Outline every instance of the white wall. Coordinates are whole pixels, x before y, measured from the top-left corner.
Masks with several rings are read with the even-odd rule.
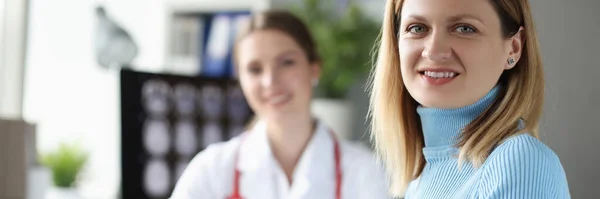
[[[23,66],[25,51],[26,20],[27,0],[2,0],[0,4],[0,117],[17,119],[21,119],[22,115],[23,79]]]
[[[118,120],[118,95],[117,73],[113,71],[106,71],[99,68],[95,61],[93,52],[94,6],[97,1],[91,0],[57,0],[51,1],[33,0],[31,4],[29,44],[26,76],[24,117],[29,121],[37,123],[38,147],[41,153],[55,148],[59,141],[68,140],[80,140],[89,151],[91,156],[89,167],[86,171],[82,186],[83,195],[90,198],[113,198],[118,186],[119,159]],[[138,63],[156,61],[158,56],[149,56],[147,51],[142,51]]]

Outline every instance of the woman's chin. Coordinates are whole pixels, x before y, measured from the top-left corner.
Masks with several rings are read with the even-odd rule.
[[[290,113],[290,111],[283,109],[275,109],[277,110],[270,109],[268,115],[268,119],[272,121],[284,121],[292,117],[293,114]]]
[[[443,109],[453,109],[463,107],[455,103],[453,103],[447,98],[435,98],[437,99],[427,100],[417,100],[422,107],[430,108]],[[446,99],[444,100],[438,100],[440,99]]]

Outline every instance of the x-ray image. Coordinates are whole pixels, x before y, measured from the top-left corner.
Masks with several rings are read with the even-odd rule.
[[[168,83],[164,81],[157,79],[152,79],[154,80],[149,80],[144,83],[142,90],[142,98],[143,102],[142,103],[147,112],[151,115],[160,116],[166,116],[169,111],[169,100],[171,89]]]
[[[175,129],[175,143],[176,150],[180,155],[188,157],[193,156],[197,151],[197,143],[196,125],[189,120],[183,120],[178,122]]]
[[[169,168],[167,164],[164,160],[158,159],[151,159],[146,166],[144,174],[144,187],[148,195],[152,197],[163,197],[168,195],[170,190],[171,178]]]
[[[221,126],[219,125],[215,122],[209,122],[204,125],[203,132],[202,147],[205,148],[211,144],[223,141],[223,132]]]
[[[168,199],[179,178],[195,155],[204,150],[211,144],[222,142],[239,135],[244,132],[246,123],[254,113],[249,107],[237,80],[227,77],[183,76],[171,74],[151,73],[127,70],[122,70],[120,86],[121,128],[121,172],[122,198],[130,199]]]
[[[229,127],[229,137],[230,139],[239,135],[243,133],[245,129],[243,124],[234,124]]]
[[[143,133],[143,142],[147,152],[153,156],[161,156],[165,155],[168,151],[170,146],[169,125],[167,120],[161,119],[150,119],[145,122]]]
[[[179,161],[178,160],[175,171],[176,179],[180,179],[179,178],[183,173],[187,167],[189,163],[189,160],[185,159],[183,159]]]
[[[223,93],[222,89],[216,86],[208,85],[201,88],[201,98],[200,103],[203,111],[203,115],[208,118],[212,119],[216,119],[222,117],[223,97]]]
[[[241,122],[247,118],[249,114],[248,106],[242,91],[241,88],[236,86],[229,89],[228,94],[228,115],[233,121],[237,123]]]
[[[179,84],[175,86],[174,99],[176,109],[178,114],[184,116],[188,116],[195,112],[196,93],[196,89],[192,85],[186,84]]]

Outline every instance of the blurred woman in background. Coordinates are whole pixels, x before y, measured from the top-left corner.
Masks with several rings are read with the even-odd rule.
[[[283,11],[266,11],[252,16],[248,24],[241,30],[236,41],[234,57],[241,86],[247,100],[259,119],[249,131],[227,142],[212,145],[195,157],[185,171],[177,184],[172,199],[212,198],[279,199],[286,198],[301,199],[352,199],[371,199],[388,198],[386,182],[383,172],[376,167],[375,160],[367,148],[338,139],[331,129],[312,117],[310,110],[312,87],[317,84],[320,74],[320,58],[316,51],[316,46],[305,24],[291,14]]]
[[[391,176],[394,195],[403,195],[407,198],[517,198],[538,199],[570,198],[566,176],[557,155],[538,139],[538,126],[543,105],[544,88],[543,73],[536,32],[527,0],[388,0],[386,7],[377,64],[372,77],[371,109],[373,138]]]

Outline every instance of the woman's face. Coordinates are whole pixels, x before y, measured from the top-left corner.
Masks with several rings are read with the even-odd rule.
[[[463,107],[474,103],[490,91],[497,83],[502,72],[512,68],[519,59],[521,51],[521,42],[520,33],[508,39],[503,38],[500,19],[490,0],[405,0],[402,8],[399,28],[398,42],[402,76],[404,84],[412,97],[423,106],[446,109]],[[509,58],[515,59],[513,64],[508,63]]]
[[[312,95],[312,82],[318,79],[320,68],[317,64],[309,62],[307,55],[293,38],[283,32],[275,30],[261,30],[252,33],[241,40],[237,47],[237,59],[240,83],[245,96],[255,113],[261,118],[270,120],[293,119],[294,116],[310,114],[310,103]]]

